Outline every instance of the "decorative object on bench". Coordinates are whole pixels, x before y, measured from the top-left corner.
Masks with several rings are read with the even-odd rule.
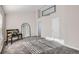
[[[6,29],[7,37],[6,43],[8,44],[9,39],[11,39],[11,45],[13,42],[13,38],[16,37],[19,39],[22,39],[22,34],[18,32],[20,31],[17,29],[8,29],[7,31]]]
[[[31,29],[30,24],[26,23],[23,23],[21,26],[21,32],[23,36],[23,38],[30,36],[31,36]]]

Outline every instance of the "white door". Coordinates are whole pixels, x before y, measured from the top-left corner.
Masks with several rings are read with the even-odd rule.
[[[52,28],[53,34],[53,38],[59,38],[60,36],[60,21],[58,17],[54,18],[53,17],[52,24]]]
[[[53,35],[52,35],[54,39],[55,40],[59,42],[60,43],[64,44],[64,39],[63,41],[62,37],[61,33],[62,35],[60,24],[60,19],[57,17],[53,19],[52,22],[52,30],[53,34],[52,32]]]

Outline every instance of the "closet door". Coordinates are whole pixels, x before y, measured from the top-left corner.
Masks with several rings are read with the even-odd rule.
[[[27,23],[23,23],[21,27],[21,31],[22,31],[23,38],[30,36],[31,36],[31,29],[29,24]]]
[[[54,38],[58,38],[59,40],[60,36],[60,20],[57,16],[56,18],[53,18],[52,21],[52,27],[53,33],[52,33]]]

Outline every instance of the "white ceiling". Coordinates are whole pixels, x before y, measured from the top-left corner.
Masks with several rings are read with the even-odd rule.
[[[6,14],[11,13],[23,13],[32,12],[36,10],[37,9],[41,8],[43,5],[4,5],[3,7]]]

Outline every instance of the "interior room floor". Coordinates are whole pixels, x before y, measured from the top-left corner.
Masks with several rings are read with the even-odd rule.
[[[53,41],[52,42],[48,41],[43,38],[37,37],[33,36],[35,37],[28,37],[21,40],[16,41],[12,44],[10,43],[7,45],[5,47],[2,53],[5,54],[40,54],[38,53],[43,54],[73,54],[71,53],[75,54],[79,53],[79,51],[71,48],[69,48],[60,44]]]

